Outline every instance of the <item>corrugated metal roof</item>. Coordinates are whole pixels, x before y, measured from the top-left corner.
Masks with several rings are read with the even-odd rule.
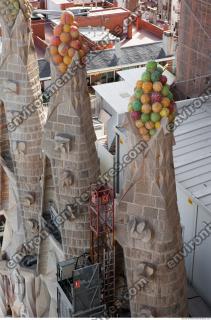
[[[181,184],[187,191],[211,212],[211,98],[205,103],[204,103],[201,109],[196,111],[186,120],[175,130],[175,136],[176,144],[174,148],[174,163],[177,183]],[[181,112],[181,107],[185,104],[190,104],[191,100],[177,102],[179,112]]]

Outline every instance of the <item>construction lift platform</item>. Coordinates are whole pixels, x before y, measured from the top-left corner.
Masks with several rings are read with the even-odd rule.
[[[78,257],[74,257],[66,261],[59,262],[57,266],[57,307],[58,317],[101,317],[110,316],[108,308],[114,305],[115,295],[115,254],[114,231],[114,200],[113,191],[106,184],[101,186],[95,185],[91,186],[89,209],[90,209],[90,252],[85,253]]]

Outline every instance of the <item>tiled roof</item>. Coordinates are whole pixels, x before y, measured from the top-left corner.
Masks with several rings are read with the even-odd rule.
[[[91,52],[88,56],[87,61],[87,71],[102,69],[104,68],[117,66],[130,64],[135,63],[144,62],[153,59],[158,59],[165,58],[166,55],[162,47],[162,42],[157,42],[155,43],[121,48],[121,57],[118,59],[115,53],[115,50],[113,49],[108,50]],[[39,60],[40,75],[41,79],[43,78],[50,77],[50,70],[49,63],[43,59]]]

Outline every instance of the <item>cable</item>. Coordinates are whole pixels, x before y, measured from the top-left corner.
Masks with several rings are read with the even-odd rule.
[[[179,46],[180,44],[195,52],[198,54],[199,54],[205,58],[208,59],[210,59],[210,56],[204,54],[199,51],[198,51],[187,45],[181,42],[177,45]]]
[[[211,77],[211,74],[207,74],[207,75],[198,76],[194,78],[186,80],[180,81],[176,81],[175,84],[189,82],[189,81],[193,81],[199,79],[207,77]]]

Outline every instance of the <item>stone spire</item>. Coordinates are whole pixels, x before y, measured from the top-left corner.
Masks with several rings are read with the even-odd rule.
[[[86,79],[86,71],[84,66],[77,63],[77,53],[72,63],[64,75],[59,74],[55,66],[51,63],[51,68],[53,76],[52,83],[58,83],[58,77],[62,81],[68,80],[58,90],[57,94],[52,97],[50,104],[49,113],[45,127],[44,140],[44,149],[47,157],[50,161],[53,174],[54,187],[56,195],[56,199],[57,213],[61,213],[66,207],[62,220],[65,221],[62,225],[62,240],[63,248],[66,258],[70,256],[76,256],[82,254],[84,250],[89,249],[89,242],[90,234],[89,223],[88,200],[86,192],[90,190],[90,185],[96,181],[100,171],[99,166],[99,161],[96,150],[95,143],[96,138],[92,122],[90,100]],[[61,221],[58,217],[57,222]]]
[[[33,236],[31,232],[30,223],[32,219],[38,222],[38,218],[41,212],[42,187],[40,183],[43,172],[43,164],[41,150],[41,145],[42,129],[44,117],[42,106],[41,91],[38,66],[32,35],[30,15],[30,6],[28,1],[20,1],[16,1],[8,6],[7,1],[1,1],[0,8],[0,19],[2,30],[2,49],[0,67],[0,85],[1,97],[4,107],[8,132],[9,147],[6,158],[4,153],[3,156],[4,164],[6,163],[9,181],[13,177],[14,179],[12,184],[14,188],[15,199],[17,206],[17,219],[19,225],[23,224],[25,230],[24,235],[25,240],[29,240]]]
[[[127,280],[129,292],[131,313],[132,317],[187,317],[186,282],[184,260],[170,269],[169,260],[182,249],[182,239],[179,215],[177,205],[175,181],[172,151],[172,146],[174,142],[172,133],[167,133],[164,129],[166,125],[164,120],[156,135],[147,143],[142,140],[133,121],[130,120],[125,127],[128,131],[128,135],[131,148],[135,146],[143,151],[137,157],[126,170],[125,183],[122,194],[116,206],[116,231],[117,239],[124,250],[125,264]]]

